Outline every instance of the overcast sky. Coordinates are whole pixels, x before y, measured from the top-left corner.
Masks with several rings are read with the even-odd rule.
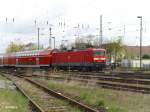
[[[74,41],[75,35],[78,31],[81,36],[88,34],[98,35],[99,29],[98,31],[99,25],[99,15],[102,14],[103,16],[103,35],[105,40],[111,39],[120,36],[124,36],[124,43],[130,45],[139,45],[139,19],[136,17],[140,15],[143,17],[143,45],[150,45],[150,16],[149,11],[150,9],[148,0],[0,0],[0,52],[4,52],[8,45],[12,41],[16,41],[20,43],[37,42],[37,27],[40,27],[40,43],[45,45],[43,46],[48,46],[49,28],[52,25],[52,32],[54,37],[55,35],[57,44],[58,46],[62,39],[69,40],[69,42]],[[75,28],[79,25],[77,24],[81,25],[79,31]],[[34,23],[35,19],[37,22],[36,27]],[[62,26],[58,24],[63,22]],[[49,21],[47,26],[46,21]],[[125,33],[124,30],[124,24],[125,26]],[[7,23],[5,22],[7,17]],[[13,22],[13,17],[15,21]]]

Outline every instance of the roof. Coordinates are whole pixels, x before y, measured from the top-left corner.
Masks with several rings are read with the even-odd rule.
[[[125,46],[125,47],[127,51],[127,52],[132,53],[135,55],[139,55],[140,53],[140,46]],[[150,55],[150,46],[142,46],[142,53],[143,55],[146,54]]]

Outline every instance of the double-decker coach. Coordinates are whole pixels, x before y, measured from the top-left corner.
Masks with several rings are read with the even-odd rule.
[[[26,67],[50,67],[51,65],[52,51],[50,50],[36,50],[32,51],[27,51],[12,53],[2,55],[2,58],[0,58],[0,65],[3,65],[5,67],[23,67],[21,68]]]
[[[51,56],[52,51],[50,50],[42,50],[38,51],[40,50],[36,50],[34,51],[30,51],[20,52],[16,53],[16,67],[47,67],[51,66],[51,60],[52,54]]]

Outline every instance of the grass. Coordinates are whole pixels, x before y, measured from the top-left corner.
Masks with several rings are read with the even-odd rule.
[[[12,90],[8,88],[4,89],[0,89],[0,112],[29,112],[29,108],[28,104],[29,104],[28,100],[23,96],[22,95],[22,94],[15,90]],[[6,78],[0,75],[0,80],[7,80]]]
[[[61,90],[67,93],[74,94],[72,95],[77,96],[85,102],[98,108],[102,106],[103,106],[108,109],[108,112],[149,112],[150,108],[149,103],[150,105],[150,95],[143,94],[130,92],[120,91],[112,90],[108,89],[96,88],[84,87],[80,85],[73,83],[69,83],[52,81],[48,81],[48,84],[49,88],[57,90]]]
[[[15,90],[8,90],[2,89],[4,90],[0,90],[0,112],[28,112],[29,109],[28,104],[28,100]]]
[[[2,76],[1,74],[0,76],[0,80],[9,80],[7,78]]]

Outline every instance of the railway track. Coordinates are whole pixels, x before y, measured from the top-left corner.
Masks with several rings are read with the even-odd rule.
[[[76,77],[86,79],[90,79],[101,80],[115,82],[125,83],[136,84],[150,85],[150,80],[148,79],[146,79],[132,78],[117,77],[116,75],[116,77],[109,75],[110,76],[106,75],[94,76],[90,75],[71,75],[69,76],[75,78]],[[51,77],[56,77],[54,76],[58,77],[57,76],[59,77],[61,75],[51,75]]]
[[[145,75],[142,76],[139,75],[141,74],[133,74],[133,76],[131,72],[130,74],[124,73],[119,73],[115,74],[115,73],[110,74],[106,74],[102,72],[100,73],[98,73],[92,72],[92,75],[90,71],[89,73],[87,72],[55,72],[57,73],[52,73],[49,75],[36,75],[34,74],[31,76],[36,77],[46,77],[48,79],[57,79],[61,80],[76,81],[86,84],[93,85],[94,82],[94,86],[98,86],[99,87],[115,89],[120,90],[130,91],[143,93],[148,94],[150,93],[150,86],[149,88],[150,83],[150,79],[146,79],[146,77],[144,77]],[[149,77],[149,75],[146,75],[147,77]],[[144,78],[139,78],[142,77]]]
[[[55,73],[55,75],[45,76],[43,77],[46,77],[48,79],[52,79],[57,80],[55,79],[62,80],[74,81],[83,82],[81,83],[92,85],[105,88],[109,88],[113,89],[122,90],[128,91],[137,92],[148,94],[150,94],[150,80],[148,79],[131,78],[129,77],[120,77],[112,75],[98,75],[100,76],[94,75],[78,75],[74,73],[75,74],[68,73],[70,74],[65,74]],[[39,77],[41,77],[40,75]],[[34,76],[35,78],[35,75]]]
[[[56,72],[56,74],[60,74],[61,73],[66,74],[71,73],[69,74],[74,74],[78,75],[76,74],[81,75],[88,75],[92,76],[90,75],[95,76],[107,76],[116,77],[131,78],[147,79],[150,79],[150,74],[146,73],[142,73],[141,71],[141,73],[139,72],[135,73],[137,72],[85,72],[71,71],[70,72],[68,71],[69,72],[64,71],[58,72],[60,71]]]
[[[13,80],[14,84],[21,90],[24,92],[22,93],[29,94],[28,98],[30,98],[34,103],[34,105],[36,108],[39,107],[39,110],[36,112],[61,112],[73,112],[71,111],[75,112],[81,110],[81,111],[92,112],[104,112],[104,110],[97,110],[90,107],[84,104],[70,98],[54,91],[49,89],[50,88],[44,87],[46,86],[39,83],[28,78],[20,78],[12,76],[10,77],[9,75],[9,79]],[[65,104],[67,103],[62,103],[62,101],[57,101],[60,100],[60,99],[72,105],[72,107]],[[45,104],[46,107],[40,106],[44,104]],[[37,93],[40,97],[37,98]],[[36,105],[35,102],[38,102]],[[34,101],[37,100],[38,98],[38,101]],[[33,96],[31,97],[29,97],[29,96]],[[74,109],[72,110],[71,108],[72,108]],[[33,99],[35,100],[32,100]]]
[[[44,112],[44,111],[35,101],[31,99],[31,97],[27,94],[26,93],[16,82],[15,84],[15,81],[9,77],[3,74],[3,76],[7,78],[9,80],[11,80],[16,87],[19,92],[23,94],[22,95],[26,97],[29,101],[31,112]]]
[[[61,78],[70,77],[68,78],[72,77],[74,78],[78,77],[76,78],[89,79],[101,80],[105,81],[118,82],[123,83],[138,84],[146,85],[150,85],[150,80],[145,78],[139,79],[141,78],[135,77],[132,76],[132,77],[123,76],[113,75],[114,74],[110,75],[111,74],[107,75],[103,74],[97,75],[92,75],[94,74],[90,75],[90,74],[87,75],[83,73],[82,75],[79,73],[75,74],[77,73],[54,73],[53,75],[53,73],[50,75],[31,75],[36,77],[40,76],[38,77],[45,77],[49,78],[53,77],[55,78],[59,78],[63,77]]]
[[[123,82],[125,83],[109,80],[105,80],[105,77],[103,81],[103,79],[98,80],[100,79],[89,79],[79,78],[75,77],[77,78],[72,77],[68,77],[68,78],[65,77],[51,76],[51,79],[56,79],[54,80],[58,79],[61,80],[76,81],[86,84],[93,86],[93,85],[97,87],[109,88],[119,90],[123,90],[127,91],[138,92],[148,94],[150,94],[150,89],[149,85],[144,85],[139,83],[135,83],[131,82],[133,83]],[[122,78],[121,80],[123,80]],[[144,83],[146,83],[145,81]]]

